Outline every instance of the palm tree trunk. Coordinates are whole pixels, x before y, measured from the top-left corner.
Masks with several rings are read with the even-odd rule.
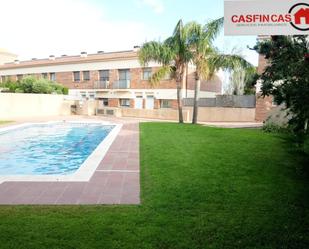
[[[194,94],[194,100],[193,111],[192,124],[197,124],[198,110],[199,95],[200,87],[200,77],[198,76],[196,76],[196,80]]]
[[[182,104],[181,88],[181,86],[179,82],[177,84],[177,99],[178,107],[179,119],[179,123],[183,123],[183,119]]]

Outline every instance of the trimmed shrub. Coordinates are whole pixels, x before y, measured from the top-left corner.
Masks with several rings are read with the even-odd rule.
[[[24,93],[24,91],[22,89],[18,88],[15,90],[15,93]]]
[[[25,93],[48,94],[68,94],[68,88],[65,87],[53,81],[50,81],[44,78],[40,78],[38,79],[32,76],[26,76],[28,77],[24,77],[21,81],[14,82],[12,81],[8,81],[4,83],[0,84],[0,87],[3,88],[2,92],[6,92]]]
[[[33,81],[32,89],[32,93],[38,93],[51,94],[53,92],[53,88],[52,88],[47,80],[43,79],[40,79],[38,80],[34,82]]]
[[[263,125],[262,129],[264,132],[275,133],[288,132],[288,128],[275,123],[267,122],[266,121]]]

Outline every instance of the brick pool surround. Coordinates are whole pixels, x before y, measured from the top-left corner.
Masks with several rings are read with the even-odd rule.
[[[108,150],[104,153],[99,155],[99,162],[88,180],[67,180],[63,181],[41,180],[32,181],[28,180],[5,181],[0,186],[0,204],[41,204],[39,205],[49,204],[140,204],[139,161],[139,131],[138,122],[131,122],[133,123],[116,124],[119,130],[115,138],[111,143]]]

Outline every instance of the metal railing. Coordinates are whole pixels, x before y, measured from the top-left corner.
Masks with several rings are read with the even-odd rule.
[[[119,81],[115,81],[113,84],[113,89],[126,89],[130,88],[130,80],[117,80]]]
[[[112,83],[111,83],[108,81],[98,81],[94,82],[94,89],[126,89],[130,88],[130,80],[119,80]]]
[[[94,88],[97,89],[107,89],[111,88],[109,86],[109,81],[98,81],[94,82]]]

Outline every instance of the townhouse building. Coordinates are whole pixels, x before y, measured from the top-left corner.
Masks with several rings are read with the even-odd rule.
[[[69,94],[72,98],[79,99],[94,99],[98,100],[101,107],[117,107],[141,109],[177,108],[176,82],[168,75],[157,84],[153,85],[149,81],[151,74],[157,70],[160,66],[152,61],[146,68],[141,66],[138,59],[138,46],[129,51],[107,52],[99,51],[94,54],[88,54],[83,51],[80,55],[72,56],[63,55],[58,58],[52,55],[45,59],[38,59],[34,58],[28,61],[22,61],[16,60],[0,64],[0,81],[3,82],[7,80],[20,80],[27,75],[32,75],[36,77],[42,77],[59,83],[69,88]],[[218,73],[211,81],[201,82],[201,90],[200,97],[214,97],[221,93],[224,74]],[[194,75],[194,68],[189,66],[182,85],[182,96],[185,98],[192,98],[195,80]]]

